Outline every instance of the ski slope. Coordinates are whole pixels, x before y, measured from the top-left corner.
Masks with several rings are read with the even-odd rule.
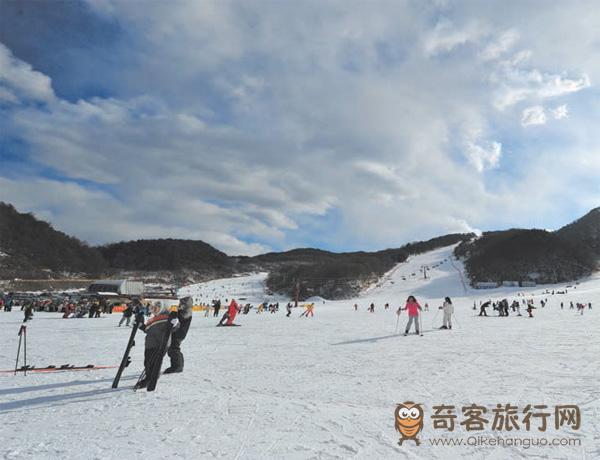
[[[242,303],[250,303],[255,304],[267,301],[273,303],[285,299],[281,296],[269,294],[266,289],[266,280],[268,273],[263,272],[242,276],[219,279],[187,286],[179,289],[177,294],[181,298],[187,296],[192,296],[195,304],[203,303],[210,304],[214,298],[223,300],[234,298]]]
[[[413,257],[397,266],[356,299],[316,303],[314,318],[299,318],[300,310],[287,319],[285,312],[238,315],[238,328],[215,328],[215,318],[196,313],[182,349],[186,358],[185,373],[162,376],[154,393],[130,390],[142,369],[144,336],[139,337],[119,390],[110,389],[114,370],[21,375],[0,374],[0,457],[8,459],[121,459],[125,458],[236,459],[520,459],[600,459],[599,340],[600,278],[586,279],[565,295],[545,294],[554,287],[504,288],[487,291],[465,290],[461,282],[462,266],[451,258],[452,246]],[[443,403],[460,406],[476,403],[492,409],[497,403],[517,405],[521,410],[528,404],[578,404],[582,413],[581,429],[520,432],[518,437],[562,437],[581,441],[581,446],[551,447],[434,446],[427,441],[435,437],[465,437],[462,427],[451,433],[432,429],[432,407]],[[28,327],[28,362],[38,366],[67,363],[109,365],[119,363],[130,330],[116,327],[120,314],[96,319],[61,320],[57,314],[38,313]],[[179,294],[212,299],[213,294],[264,301],[264,273],[184,287]],[[423,404],[427,416],[418,447],[410,440],[399,446],[394,424],[395,404],[410,400]],[[490,308],[488,318],[475,316],[474,301],[505,298],[512,299],[535,298],[535,317],[496,317]],[[424,336],[396,336],[396,309],[411,294],[431,308],[422,317]],[[13,368],[22,312],[0,313],[0,368]],[[436,308],[448,294],[455,304],[454,328],[450,331],[437,330],[442,320]],[[581,315],[567,307],[570,301],[594,304]],[[480,435],[508,437],[507,433],[487,430]],[[372,301],[376,304],[375,314],[365,311]],[[418,270],[429,265],[427,280]],[[546,308],[539,308],[541,298],[549,299]],[[404,312],[399,321],[401,331],[406,321]]]

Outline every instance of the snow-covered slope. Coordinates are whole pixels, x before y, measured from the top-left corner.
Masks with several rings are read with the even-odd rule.
[[[425,459],[600,458],[600,403],[598,385],[600,374],[600,278],[587,279],[564,295],[545,294],[546,287],[529,289],[522,298],[523,289],[507,288],[483,292],[463,288],[459,263],[450,260],[451,247],[410,258],[355,300],[317,303],[314,318],[299,318],[300,310],[287,319],[284,309],[278,313],[239,315],[237,328],[215,328],[215,319],[196,312],[182,349],[186,357],[185,373],[161,377],[156,393],[130,391],[143,366],[143,337],[139,338],[119,390],[110,389],[115,370],[23,375],[0,374],[1,457],[6,458],[150,459],[171,458],[208,459],[374,459],[419,458]],[[28,360],[39,367],[48,364],[116,364],[120,358],[130,330],[116,327],[120,314],[98,319],[61,320],[57,314],[38,313],[28,328]],[[488,407],[490,421],[496,404],[515,404],[521,413],[527,404],[546,404],[551,412],[556,404],[577,404],[582,409],[581,429],[555,428],[551,417],[547,433],[521,430],[516,434],[489,430],[468,434],[458,423],[462,418],[461,407],[474,403]],[[566,438],[582,442],[580,446],[550,447],[434,446],[429,443],[435,437],[465,438],[469,434],[491,437]],[[261,274],[182,289],[180,293],[211,299],[215,295],[263,300]],[[419,447],[409,440],[400,447],[394,425],[395,404],[409,400],[424,404],[426,417]],[[476,316],[472,304],[488,298],[536,299],[535,318],[518,317]],[[422,316],[424,336],[397,336],[395,309],[410,293],[432,308]],[[0,313],[0,361],[3,370],[14,366],[21,312]],[[459,418],[455,432],[435,430],[430,417],[435,404],[455,404]],[[441,316],[436,309],[444,295],[452,296],[456,310],[453,330],[440,332]],[[569,309],[569,302],[592,302],[594,308],[581,315]],[[418,269],[423,265],[430,266],[426,281]],[[376,302],[375,314],[365,311],[370,302]],[[398,323],[401,331],[406,321],[404,312]],[[547,307],[541,309],[539,299],[548,298]],[[385,301],[393,307],[383,310]]]
[[[222,300],[234,298],[243,303],[250,303],[257,304],[265,301],[272,302],[283,300],[281,296],[273,295],[267,292],[266,285],[266,280],[268,273],[262,272],[248,275],[214,280],[184,287],[178,290],[178,297],[192,296],[196,304],[203,303],[210,304],[213,299],[220,299]]]

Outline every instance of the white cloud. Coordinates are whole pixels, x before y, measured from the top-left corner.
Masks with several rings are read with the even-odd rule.
[[[568,116],[568,108],[566,104],[563,104],[551,110],[551,113],[554,118],[558,120],[569,117]]]
[[[512,48],[518,40],[521,35],[516,30],[511,29],[502,33],[498,39],[491,42],[481,51],[480,55],[483,60],[488,61],[497,59]],[[524,58],[523,54],[520,58]]]
[[[481,2],[434,4],[424,8],[414,2],[368,3],[327,2],[316,7],[312,2],[179,2],[177,8],[166,2],[136,3],[93,0],[92,8],[127,31],[127,40],[117,41],[113,54],[120,70],[107,69],[112,87],[100,86],[109,97],[56,98],[50,84],[61,76],[42,74],[4,49],[0,88],[0,107],[4,132],[24,143],[30,163],[71,179],[63,186],[38,183],[35,171],[20,176],[0,191],[25,210],[44,211],[64,229],[94,243],[140,237],[174,236],[200,238],[230,253],[250,253],[309,239],[338,247],[358,249],[396,245],[474,226],[484,228],[501,218],[514,224],[530,207],[553,216],[548,197],[557,192],[549,184],[533,191],[520,187],[526,172],[514,166],[517,158],[538,173],[552,163],[550,155],[540,160],[540,138],[520,143],[526,133],[517,124],[562,117],[585,108],[578,93],[585,88],[596,95],[591,83],[600,77],[598,53],[593,46],[600,13],[573,6],[573,16],[525,3],[509,7]],[[592,142],[580,151],[598,152],[591,139],[598,120],[592,114],[579,125],[564,123],[554,137],[562,143],[559,154],[581,159],[581,153],[567,152],[574,143]],[[105,209],[116,217],[108,221],[89,210]],[[85,87],[104,81],[102,75],[89,75]],[[72,196],[77,198],[61,201],[47,195]],[[542,108],[524,117],[525,109]],[[562,170],[560,183],[570,183]],[[17,103],[40,100],[44,105]],[[598,172],[595,162],[587,170]]]
[[[51,80],[45,75],[36,71],[28,64],[14,57],[9,49],[0,42],[0,98],[14,103],[15,94],[27,100],[44,101],[50,101],[54,99],[54,93],[51,86]]]
[[[471,164],[475,167],[478,172],[483,172],[484,170],[498,167],[502,153],[502,147],[501,143],[496,141],[478,142],[477,143],[473,140],[467,139],[465,145],[466,154]]]
[[[541,106],[533,106],[523,110],[521,120],[521,125],[524,127],[532,125],[541,125],[546,124],[547,120],[547,116],[543,107]]]
[[[522,101],[531,100],[537,101],[560,96],[580,91],[591,86],[591,82],[589,76],[584,72],[580,78],[572,79],[561,75],[549,73],[544,73],[537,69],[525,69],[510,65],[506,65],[500,70],[501,76],[495,76],[495,80],[499,83],[498,88],[495,95],[494,104],[497,109],[501,111]]]
[[[439,21],[431,32],[427,36],[424,43],[424,48],[427,55],[434,55],[442,53],[447,53],[460,46],[472,42],[476,42],[484,35],[484,31],[481,25],[475,22],[472,22],[461,28],[457,28],[453,23],[446,19]]]

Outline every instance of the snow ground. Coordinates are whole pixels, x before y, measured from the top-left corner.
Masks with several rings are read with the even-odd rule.
[[[214,328],[216,320],[197,312],[182,348],[187,360],[184,374],[162,376],[155,393],[130,391],[142,368],[143,336],[133,350],[131,367],[126,368],[120,389],[110,389],[115,369],[93,371],[22,375],[0,374],[0,455],[7,459],[123,459],[185,458],[190,459],[393,459],[397,458],[424,459],[600,458],[599,377],[600,278],[587,279],[566,295],[545,295],[546,286],[525,290],[536,302],[535,317],[474,317],[473,302],[493,298],[522,299],[515,294],[524,289],[504,288],[485,292],[462,288],[460,264],[450,261],[451,247],[414,257],[398,266],[357,299],[316,304],[314,318],[285,317],[285,312],[239,315],[239,328]],[[512,403],[522,410],[526,404],[578,404],[583,411],[580,430],[550,428],[543,436],[581,439],[580,447],[433,447],[426,440],[439,436],[467,436],[461,427],[453,433],[435,430],[427,417],[418,447],[409,441],[398,447],[393,415],[396,403],[409,400],[422,403],[428,416],[433,406],[444,403],[459,406],[475,403],[492,408],[498,403]],[[28,362],[38,366],[50,364],[118,364],[130,330],[116,327],[120,314],[97,319],[61,320],[57,314],[39,313],[28,327]],[[423,315],[424,336],[395,336],[396,309],[411,293],[432,309]],[[13,368],[22,312],[0,313],[0,368]],[[219,280],[189,289],[209,294],[218,286],[239,296],[241,287],[248,297],[264,300],[255,287],[262,275],[253,275],[247,279]],[[456,311],[453,331],[433,330],[442,320],[436,309],[444,295],[452,295]],[[570,301],[592,302],[595,308],[582,316],[567,308]],[[434,266],[424,281],[418,270],[422,265]],[[521,431],[516,437],[539,437],[539,433]],[[371,300],[377,304],[374,315],[365,311]],[[539,299],[548,297],[548,306],[539,309]],[[390,302],[390,310],[383,310],[383,303]],[[488,429],[483,436],[496,435]],[[401,328],[407,318],[400,316]]]

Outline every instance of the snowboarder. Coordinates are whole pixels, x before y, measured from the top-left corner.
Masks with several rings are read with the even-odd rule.
[[[442,306],[438,308],[443,311],[443,325],[439,329],[452,329],[451,319],[454,309],[453,305],[450,298],[446,297]]]
[[[417,302],[415,297],[411,295],[408,298],[405,307],[401,309],[399,309],[398,313],[399,315],[401,310],[408,310],[409,320],[406,326],[404,336],[408,335],[410,329],[414,321],[415,326],[416,334],[420,334],[419,327],[419,311],[423,311],[421,307]]]
[[[184,357],[181,351],[180,347],[188,332],[192,320],[193,306],[193,300],[190,296],[180,299],[178,310],[176,314],[179,323],[179,327],[171,334],[171,343],[168,349],[168,355],[172,364],[164,372],[165,374],[182,372],[184,367]]]
[[[139,328],[146,333],[144,359],[144,369],[145,377],[137,383],[136,388],[144,388],[148,385],[148,378],[160,370],[155,369],[157,365],[161,360],[160,351],[165,335],[169,329],[169,321],[174,329],[178,327],[178,321],[176,314],[172,317],[168,309],[157,304],[151,306],[151,310],[154,316],[147,322]],[[169,342],[167,342],[167,347],[169,346]]]

